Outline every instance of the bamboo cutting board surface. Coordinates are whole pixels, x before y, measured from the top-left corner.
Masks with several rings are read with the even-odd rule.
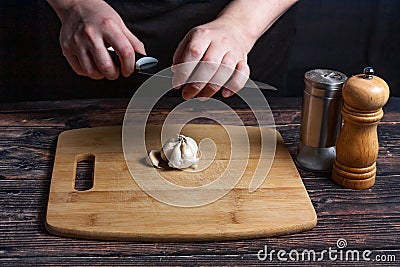
[[[59,135],[50,189],[46,219],[46,229],[53,234],[81,238],[114,240],[157,241],[189,241],[255,238],[288,234],[308,230],[315,226],[317,221],[316,214],[294,163],[278,132],[270,132],[277,135],[277,144],[275,157],[270,171],[260,188],[250,194],[248,187],[256,166],[255,159],[260,138],[259,127],[246,127],[250,142],[250,159],[244,174],[233,190],[215,202],[199,207],[176,207],[159,202],[148,195],[136,184],[127,167],[122,150],[121,126],[70,130]],[[179,170],[160,170],[163,178],[173,183],[184,186],[197,186],[207,184],[217,177],[227,166],[223,155],[229,139],[220,125],[203,125],[189,124],[184,128],[182,133],[195,139],[203,137],[205,132],[217,144],[217,153],[214,162],[206,169],[193,175]],[[74,189],[77,161],[94,158],[94,168],[93,187],[85,191],[78,191]],[[159,134],[160,126],[149,126],[146,132],[146,144],[150,148],[160,148]],[[151,167],[143,163],[138,172]]]

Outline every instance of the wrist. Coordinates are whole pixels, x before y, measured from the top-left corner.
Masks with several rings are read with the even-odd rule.
[[[72,9],[76,4],[77,0],[47,0],[47,1],[57,14],[61,21],[64,18],[68,10]]]
[[[283,13],[298,0],[282,0],[278,1],[274,0],[254,0],[250,1],[244,0],[234,0],[222,10],[217,19],[223,21],[228,24],[230,28],[238,32],[241,39],[243,39],[247,49],[251,49],[255,43]]]
[[[218,24],[223,25],[229,28],[233,33],[242,46],[246,53],[249,53],[252,48],[262,33],[259,33],[253,29],[250,25],[243,23],[239,17],[221,14],[213,21]]]
[[[47,0],[48,2],[55,11],[60,19],[61,21],[69,14],[71,10],[76,9],[76,8],[79,4],[79,3],[84,1],[88,2],[88,0]],[[93,3],[93,1],[97,2],[101,2],[104,0],[92,0]]]

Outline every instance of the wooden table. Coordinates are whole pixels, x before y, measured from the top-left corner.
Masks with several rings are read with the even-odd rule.
[[[121,125],[128,99],[117,99],[35,102],[0,104],[0,266],[45,265],[146,265],[240,265],[269,263],[269,257],[263,262],[257,258],[257,253],[267,246],[269,254],[274,249],[273,262],[288,265],[301,263],[311,265],[308,261],[293,262],[289,257],[291,249],[301,253],[305,250],[315,250],[318,260],[323,250],[338,249],[337,241],[344,238],[348,245],[341,251],[358,250],[360,254],[366,250],[371,250],[370,262],[356,262],[336,261],[341,264],[350,263],[357,265],[376,264],[378,259],[393,260],[393,255],[399,265],[400,257],[400,98],[391,98],[385,109],[385,115],[379,127],[380,146],[378,164],[378,174],[375,186],[370,190],[356,191],[342,188],[331,181],[329,177],[299,170],[318,216],[318,224],[312,231],[285,236],[262,239],[222,242],[180,243],[149,243],[82,240],[55,236],[47,233],[44,228],[44,222],[51,175],[57,138],[60,132],[74,128]],[[299,138],[299,126],[301,115],[301,98],[271,98],[269,102],[278,127],[293,157]],[[180,101],[178,98],[170,98],[157,107],[152,118],[155,122],[161,122],[171,107]],[[247,125],[255,124],[250,111],[237,101],[232,100],[232,104]],[[278,249],[287,253],[280,258],[287,258],[287,262],[278,260]],[[323,254],[325,263],[333,263],[327,254]],[[384,262],[386,266],[390,264],[394,266],[396,262]],[[317,265],[321,262],[310,262]]]

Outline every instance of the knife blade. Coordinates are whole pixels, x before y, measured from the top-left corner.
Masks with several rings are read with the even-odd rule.
[[[136,58],[138,58],[138,59],[135,64],[135,69],[137,70],[139,74],[142,74],[150,76],[162,77],[172,79],[172,76],[167,76],[149,72],[143,71],[152,69],[158,64],[158,60],[156,58],[142,55],[140,54],[136,54]],[[278,89],[271,85],[262,82],[249,79],[248,79],[244,86],[244,88],[251,88],[265,90],[277,91]],[[116,64],[120,67],[120,63],[119,58],[116,53],[114,49],[112,47],[108,47],[107,49],[110,53],[112,58]]]
[[[248,79],[243,88],[259,89],[264,90],[268,90],[275,91],[279,90],[277,88],[273,86],[262,82],[249,79]],[[144,75],[160,77],[171,79],[173,78],[172,76],[160,75],[156,73],[152,73],[146,72],[140,69],[137,69],[139,74],[144,74]]]

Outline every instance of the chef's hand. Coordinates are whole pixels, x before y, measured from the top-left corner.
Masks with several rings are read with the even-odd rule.
[[[143,43],[128,30],[121,18],[115,10],[104,1],[98,0],[47,0],[57,13],[62,23],[60,35],[60,42],[62,49],[64,55],[73,69],[77,74],[90,77],[94,79],[99,79],[106,78],[112,80],[118,78],[120,71],[111,58],[109,53],[106,48],[111,45],[118,55],[121,63],[121,68],[122,74],[126,77],[132,74],[135,68],[135,51],[142,54],[146,54]]]
[[[226,98],[232,95],[243,87],[247,80],[250,72],[247,62],[247,55],[251,47],[245,39],[245,35],[240,30],[225,21],[215,20],[212,22],[193,28],[184,38],[179,45],[173,57],[173,65],[184,63],[186,64],[171,67],[174,73],[173,82],[173,87],[178,88],[183,84],[182,97],[187,100],[196,96],[201,99],[206,99],[212,97],[225,84],[221,94]],[[193,74],[196,64],[187,64],[187,62],[202,61]],[[202,81],[200,82],[190,82],[192,81]]]
[[[177,88],[186,83],[183,89],[182,94],[185,99],[189,99],[195,97],[209,98],[217,92],[226,81],[228,81],[224,86],[222,93],[223,97],[228,97],[242,88],[246,82],[250,72],[247,63],[247,55],[259,37],[263,35],[278,18],[297,1],[295,0],[254,0],[250,1],[246,0],[233,0],[225,7],[214,21],[197,27],[190,31],[179,45],[174,55],[172,71],[174,71],[173,86]],[[201,61],[208,62],[214,62],[214,64],[210,63],[201,63],[197,66],[186,62]],[[182,65],[174,66],[174,64],[186,63]],[[191,81],[206,81],[204,82],[197,82],[191,83]]]

